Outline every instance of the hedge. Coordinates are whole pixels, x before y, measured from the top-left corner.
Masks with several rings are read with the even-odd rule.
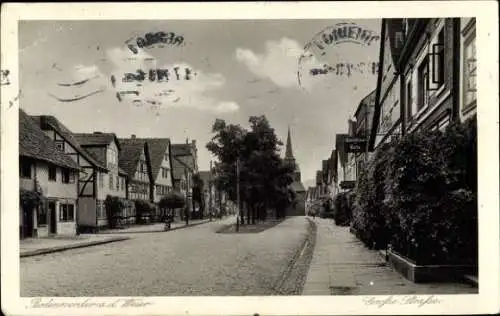
[[[138,199],[134,200],[136,211],[136,223],[138,224],[142,224],[143,222],[143,218],[152,216],[152,215],[155,211],[155,205],[147,201]]]
[[[336,226],[349,226],[352,219],[353,207],[353,203],[355,194],[352,192],[341,192],[336,195],[334,199],[334,218]]]
[[[389,245],[395,251],[419,264],[477,264],[477,160],[476,119],[472,118],[463,124],[455,123],[449,126],[445,132],[435,131],[428,131],[410,134],[393,143],[382,146],[375,154],[371,162],[359,180],[352,227],[358,232],[359,238],[369,247],[382,248]]]
[[[121,198],[115,196],[107,195],[104,204],[105,202],[106,218],[107,216],[108,227],[112,229],[118,227],[122,214],[122,210],[124,206],[123,202]]]

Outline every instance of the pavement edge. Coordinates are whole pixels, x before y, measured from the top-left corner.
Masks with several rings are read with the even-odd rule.
[[[131,239],[130,237],[117,237],[105,240],[95,241],[90,242],[71,245],[59,246],[50,248],[46,248],[29,251],[22,253],[21,251],[20,256],[21,258],[34,256],[46,254],[51,253],[60,252],[68,250],[88,247],[100,245],[115,242],[123,241]]]
[[[304,286],[306,281],[310,265],[312,260],[316,242],[317,227],[315,222],[306,217],[308,224],[306,235],[304,239],[296,249],[292,257],[275,284],[274,289],[277,295],[301,295]]]

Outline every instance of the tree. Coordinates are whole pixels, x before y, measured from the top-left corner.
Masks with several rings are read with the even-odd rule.
[[[166,211],[172,211],[175,209],[184,208],[185,204],[185,198],[180,192],[176,191],[171,191],[160,200],[158,205],[161,211],[162,216],[165,217],[166,215]]]
[[[268,208],[274,208],[280,216],[284,218],[284,211],[294,198],[293,193],[289,192],[288,187],[292,182],[293,169],[284,163],[279,154],[279,148],[283,145],[276,135],[265,116],[253,116],[249,118],[250,131],[238,125],[227,125],[224,121],[219,119],[215,121],[212,130],[215,134],[212,139],[207,145],[207,149],[220,160],[216,163],[217,176],[215,182],[218,189],[226,192],[230,200],[234,202],[237,200],[236,187],[236,162],[239,157],[240,184],[240,201],[246,206],[242,215],[246,215],[246,223],[254,223],[258,219],[265,219]]]
[[[199,174],[197,173],[192,175],[193,186],[192,190],[193,194],[193,208],[194,210],[195,206],[196,203],[199,207],[199,214],[200,218],[202,218],[204,213],[205,203],[203,194],[204,190],[204,183]]]
[[[107,195],[105,201],[105,207],[107,218],[108,223],[108,227],[112,229],[118,227],[120,224],[120,220],[122,216],[122,211],[124,206],[123,203],[120,198],[115,196]]]

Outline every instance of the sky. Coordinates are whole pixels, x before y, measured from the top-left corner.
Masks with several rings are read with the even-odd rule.
[[[265,115],[284,144],[290,126],[294,155],[302,173],[302,180],[305,185],[313,185],[316,171],[321,169],[321,161],[328,158],[335,147],[335,134],[347,132],[347,120],[352,117],[360,101],[376,88],[376,76],[371,70],[370,63],[378,61],[380,40],[361,44],[350,41],[322,44],[321,49],[309,43],[317,43],[339,23],[354,23],[376,34],[380,33],[380,20],[142,20],[88,21],[19,21],[20,107],[31,115],[54,115],[73,132],[114,132],[122,139],[134,134],[138,137],[168,137],[174,143],[197,140],[199,170],[207,170],[212,157],[204,145],[212,138],[211,127],[217,118],[247,127],[249,116]],[[145,38],[145,34],[163,32],[166,38],[174,38],[174,44],[162,43],[137,47],[137,38]],[[359,66],[348,75],[346,71],[312,75],[310,70],[341,63],[349,63]],[[149,69],[168,70],[168,80],[149,77]],[[122,80],[127,72],[137,74],[137,70],[145,71],[144,81],[133,75],[126,83]]]

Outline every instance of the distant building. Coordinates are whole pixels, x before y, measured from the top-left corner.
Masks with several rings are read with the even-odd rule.
[[[294,171],[293,176],[294,180],[290,187],[296,194],[296,201],[295,205],[287,210],[287,215],[292,216],[301,216],[305,215],[305,211],[306,191],[301,181],[301,174],[300,169],[294,157],[293,153],[291,140],[290,129],[288,129],[287,139],[286,144],[286,148],[284,160],[285,163],[293,167]]]
[[[19,110],[19,163],[20,185],[20,238],[41,237],[55,235],[76,235],[76,220],[78,216],[78,174],[80,167],[70,156],[65,154],[39,126],[36,121],[28,116],[23,110]],[[25,202],[38,195],[42,196],[41,203],[32,204]]]
[[[192,140],[190,143],[187,139],[185,144],[172,144],[171,147],[172,155],[173,177],[174,188],[186,197],[188,212],[195,212],[199,210],[193,208],[192,192],[193,186],[193,175],[198,172],[197,153],[196,141]],[[182,217],[185,215],[181,213],[180,216]]]

